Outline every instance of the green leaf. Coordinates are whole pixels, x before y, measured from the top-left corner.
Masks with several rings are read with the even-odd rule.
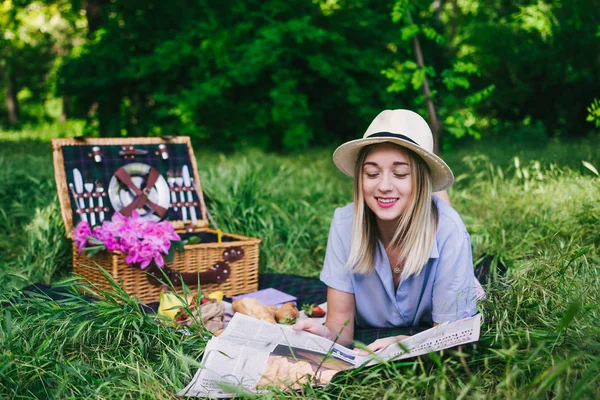
[[[187,244],[198,244],[202,241],[200,237],[196,236],[192,236],[187,240]],[[180,250],[183,251],[183,250],[184,249]],[[180,243],[179,241],[178,243]]]
[[[91,236],[87,236],[86,239],[88,242],[97,245],[104,246],[104,242],[96,238]]]
[[[414,73],[412,77],[411,82],[412,85],[415,90],[419,89],[422,85],[424,81],[425,77],[425,70],[423,69],[419,69],[414,72]]]
[[[466,135],[467,131],[467,130],[461,127],[457,126],[446,126],[445,129],[457,138],[460,138]]]
[[[106,248],[103,243],[102,245],[94,246],[87,247],[83,249],[83,252],[89,257],[91,257],[101,252],[106,251]]]
[[[582,163],[584,166],[585,167],[597,176],[599,176],[599,173],[597,169],[590,163],[586,161],[582,161]]]
[[[556,331],[560,332],[566,328],[572,321],[577,314],[581,306],[579,299],[575,299],[577,300],[572,301],[569,306],[567,310],[559,322],[557,326]]]
[[[419,32],[419,28],[418,26],[413,24],[414,25],[410,25],[402,27],[401,32],[401,37],[403,41],[409,40],[410,39],[415,36]]]
[[[438,352],[432,352],[428,353],[429,358],[439,367],[442,367],[442,363],[440,355]]]
[[[470,87],[470,83],[468,79],[466,77],[462,76],[458,76],[454,77],[454,84],[457,86],[467,89]]]
[[[174,245],[172,243],[167,254],[165,257],[165,261],[169,263],[173,262],[176,250]]]
[[[418,66],[415,62],[410,60],[406,60],[402,65],[404,68],[412,70],[416,70],[418,67]]]
[[[465,98],[465,105],[470,106],[474,106],[481,103],[481,102],[490,97],[495,90],[495,85],[491,84],[485,88],[470,95]]]
[[[476,64],[462,61],[457,61],[453,66],[453,70],[456,72],[462,73],[470,75],[474,74],[479,75],[480,73],[479,67]]]
[[[446,72],[448,71],[444,71],[443,76],[442,82],[446,87],[447,89],[451,91],[454,89],[455,85],[454,77],[453,77],[451,73],[447,74]]]
[[[434,29],[432,27],[426,26],[422,26],[421,29],[423,33],[426,38],[432,40],[438,44],[443,45],[446,41],[447,40]]]
[[[395,3],[392,10],[391,16],[394,23],[398,22],[402,19],[406,12],[407,4],[407,0],[399,0],[395,2]]]

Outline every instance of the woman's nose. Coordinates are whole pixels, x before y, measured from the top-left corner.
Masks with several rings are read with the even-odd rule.
[[[392,187],[391,178],[390,174],[385,173],[381,175],[381,178],[378,187],[380,191],[385,192],[392,190]]]

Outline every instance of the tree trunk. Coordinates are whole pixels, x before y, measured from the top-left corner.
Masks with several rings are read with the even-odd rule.
[[[7,69],[7,91],[6,102],[8,114],[9,122],[11,126],[17,125],[19,118],[19,105],[17,95],[18,89],[17,91],[16,75],[13,68],[10,65]]]
[[[70,96],[63,95],[62,98],[62,110],[60,118],[60,122],[64,124],[68,119],[69,115]]]
[[[434,143],[434,153],[439,155],[439,133],[441,128],[431,94],[427,76],[425,73],[423,84],[423,91],[426,101],[430,125],[432,131]],[[423,56],[419,40],[418,35],[414,35],[412,39],[414,49],[417,63],[419,69],[424,69],[424,63]],[[413,21],[409,12],[407,10],[407,17],[408,21],[412,26]]]
[[[450,35],[451,41],[455,37],[457,29],[457,23],[456,21],[458,17],[459,11],[457,0],[451,0],[452,10],[452,19],[451,24]]]
[[[88,38],[92,37],[94,32],[103,24],[102,11],[103,6],[109,2],[109,0],[86,0],[85,5],[86,17],[88,26],[88,30],[87,34]],[[104,107],[97,101],[92,104],[89,110],[88,114],[93,114],[97,112],[101,135],[104,136],[108,130],[102,117],[103,109]]]
[[[106,0],[87,0],[85,4],[85,8],[87,21],[88,25],[88,36],[91,36],[102,24],[102,8],[104,4],[109,2]]]

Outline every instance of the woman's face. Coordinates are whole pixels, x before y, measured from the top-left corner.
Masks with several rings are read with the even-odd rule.
[[[411,165],[407,154],[401,147],[388,143],[376,145],[367,155],[362,167],[362,190],[366,204],[374,213],[380,222],[397,220],[406,209],[411,197],[413,186],[411,176]]]

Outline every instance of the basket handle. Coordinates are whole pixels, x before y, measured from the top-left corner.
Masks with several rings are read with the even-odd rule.
[[[215,283],[221,283],[227,280],[231,273],[231,269],[228,263],[224,261],[219,261],[206,271],[200,272],[181,272],[174,270],[167,266],[159,267],[154,265],[146,269],[148,282],[155,286],[163,286],[166,278],[171,282],[173,286],[180,286],[184,283],[189,286],[194,286],[201,282],[202,284]]]
[[[157,286],[164,285],[164,278],[167,278],[175,286],[180,286],[184,283],[189,286],[194,286],[200,282],[202,284],[219,284],[227,280],[231,274],[231,268],[228,261],[236,261],[241,260],[244,256],[244,250],[240,247],[227,248],[223,253],[223,260],[217,262],[207,270],[202,272],[179,272],[167,266],[159,267],[153,264],[146,269],[147,274],[147,278],[150,284]]]

